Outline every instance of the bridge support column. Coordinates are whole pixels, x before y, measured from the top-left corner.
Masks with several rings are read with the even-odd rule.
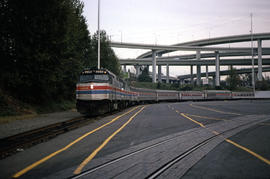
[[[130,78],[130,70],[129,68],[127,74],[128,72],[128,78]]]
[[[146,67],[147,69],[148,74],[149,72],[149,65],[147,65]]]
[[[162,82],[161,75],[161,67],[163,66],[159,65],[158,66],[158,82],[162,83],[160,82]]]
[[[137,79],[140,73],[140,66],[138,65],[133,66],[135,67],[136,71],[136,77]]]
[[[262,40],[259,39],[258,42],[258,75],[257,78],[258,76],[258,81],[262,81]]]
[[[220,86],[220,56],[218,51],[215,52],[216,56],[215,65],[216,66],[215,81],[215,86]]]
[[[209,78],[208,69],[208,65],[206,65],[206,79],[208,85],[209,83]]]
[[[155,83],[156,83],[156,50],[152,50],[152,82]]]
[[[216,85],[216,81],[215,80],[216,76],[215,75],[211,76],[214,77],[212,79],[213,83],[213,87],[217,86]]]
[[[169,83],[169,65],[167,63],[166,68],[166,83]]]
[[[127,71],[126,65],[123,65],[123,72],[126,73]]]
[[[201,83],[201,65],[197,65],[197,79],[196,84],[199,86]],[[200,53],[199,49],[196,53],[196,59],[199,60],[200,60]]]
[[[191,65],[190,68],[190,75],[191,85],[194,85],[193,74],[193,65]]]

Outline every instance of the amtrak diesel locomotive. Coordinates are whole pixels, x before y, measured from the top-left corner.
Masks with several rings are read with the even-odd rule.
[[[76,99],[77,101],[76,106],[78,111],[83,114],[92,115],[102,114],[111,111],[124,108],[130,105],[141,103],[150,103],[164,101],[174,101],[197,100],[207,100],[228,99],[249,98],[253,98],[254,94],[251,92],[236,92],[216,90],[196,91],[184,91],[162,90],[156,90],[139,88],[129,87],[126,82],[119,78],[111,72],[105,69],[86,69],[81,73],[79,81],[76,87]]]

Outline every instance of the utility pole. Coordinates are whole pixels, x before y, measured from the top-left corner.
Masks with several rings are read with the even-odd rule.
[[[255,81],[254,66],[254,61],[253,46],[253,24],[252,19],[253,15],[252,13],[250,14],[251,20],[251,31],[250,29],[251,37],[251,50],[252,64],[252,85],[254,96],[255,94]]]
[[[98,69],[100,69],[100,0],[98,0]]]
[[[119,30],[120,34],[120,35],[121,40],[120,38],[121,42],[122,44],[122,30]]]

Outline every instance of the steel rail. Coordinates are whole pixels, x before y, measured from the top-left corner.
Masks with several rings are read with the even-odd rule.
[[[146,177],[147,178],[155,178],[157,177],[169,168],[174,164],[178,162],[182,159],[187,156],[201,147],[205,145],[214,139],[218,137],[221,137],[221,135],[239,128],[242,127],[258,123],[258,121],[252,121],[232,128],[228,130],[222,132],[216,135],[211,136],[211,137],[206,139],[198,144],[195,145],[190,148],[176,157],[166,163],[156,170]],[[101,169],[110,165],[112,165],[122,160],[126,159],[135,155],[151,149],[159,146],[163,144],[171,141],[185,134],[181,134],[164,140],[156,143],[140,149],[121,156],[104,163],[89,169],[77,175],[74,175],[67,178],[70,179],[77,179],[83,177],[85,177],[90,174]]]

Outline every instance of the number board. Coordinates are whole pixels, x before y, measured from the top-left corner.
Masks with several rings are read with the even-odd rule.
[[[107,71],[101,70],[86,70],[81,73],[83,74],[107,74]]]

